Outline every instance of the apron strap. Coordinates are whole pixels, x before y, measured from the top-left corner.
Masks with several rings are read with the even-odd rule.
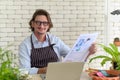
[[[49,46],[51,46],[51,47],[55,45],[56,44],[51,44],[51,42],[48,34],[47,33],[48,39]]]
[[[51,42],[48,34],[47,33],[48,41],[49,46],[53,47],[55,44],[51,44]],[[34,50],[34,47],[32,39],[32,33],[30,37],[31,39],[31,46]]]
[[[33,50],[34,48],[34,47],[32,39],[32,33],[30,37],[31,39],[31,46]]]

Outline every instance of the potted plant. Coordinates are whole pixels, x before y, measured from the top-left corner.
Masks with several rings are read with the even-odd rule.
[[[6,46],[8,47],[2,48],[0,46],[0,80],[30,80],[31,78],[27,73],[26,75],[23,71],[22,73],[19,68],[14,66],[13,67],[14,61],[15,60],[13,56],[14,55],[12,51],[7,48],[11,45]]]
[[[91,58],[89,62],[91,62],[95,59],[102,58],[103,60],[101,62],[102,67],[106,62],[110,61],[112,63],[113,67],[113,69],[118,70],[120,70],[120,53],[118,49],[118,47],[111,43],[110,42],[109,46],[106,46],[102,44],[98,44],[103,48],[104,51],[110,55],[111,56],[102,55],[96,56],[92,58]]]

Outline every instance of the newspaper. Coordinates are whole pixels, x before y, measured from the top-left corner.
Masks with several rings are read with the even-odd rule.
[[[96,39],[98,35],[98,33],[94,33],[90,34],[81,34],[78,38],[74,45],[68,54],[69,55],[65,55],[67,56],[63,59],[63,62],[69,62],[67,61],[74,62],[85,62],[86,59],[89,53],[89,49],[93,42],[95,42]]]

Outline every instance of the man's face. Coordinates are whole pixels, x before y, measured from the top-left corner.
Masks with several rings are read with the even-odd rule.
[[[38,15],[38,17],[37,15],[35,19],[32,23],[32,27],[34,28],[34,33],[45,34],[46,34],[46,33],[49,28],[49,23],[46,16],[42,15]]]

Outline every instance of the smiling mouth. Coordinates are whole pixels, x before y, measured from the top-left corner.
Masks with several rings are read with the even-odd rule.
[[[40,30],[42,30],[42,28],[40,27],[37,28]]]
[[[38,27],[39,28],[37,29],[41,31],[45,29]]]

